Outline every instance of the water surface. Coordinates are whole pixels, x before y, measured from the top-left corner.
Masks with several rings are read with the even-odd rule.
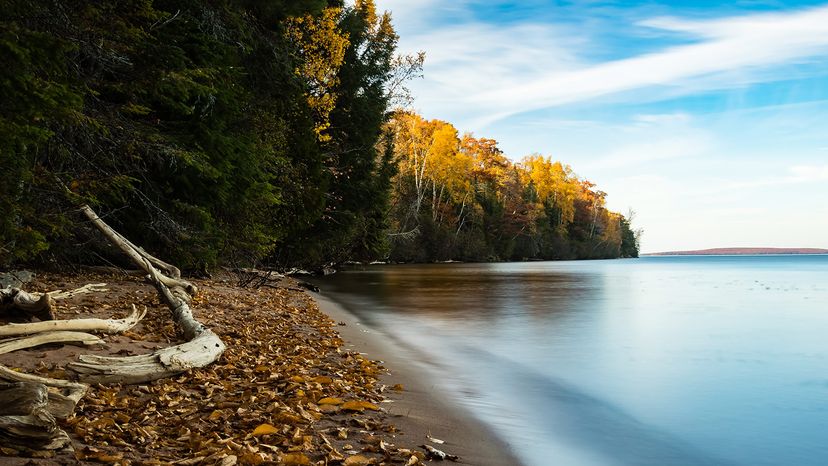
[[[828,465],[828,256],[729,256],[725,257],[651,257],[633,260],[480,264],[374,266],[338,274],[322,283],[324,293],[341,303],[368,324],[408,348],[412,363],[424,364],[442,392],[462,404],[511,444],[528,465]]]

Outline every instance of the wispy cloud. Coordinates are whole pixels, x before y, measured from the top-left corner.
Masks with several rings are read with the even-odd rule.
[[[828,6],[791,13],[757,14],[742,17],[701,21],[692,21],[669,18],[660,18],[640,22],[641,26],[689,34],[699,39],[698,43],[672,47],[659,52],[594,65],[571,71],[561,72],[552,71],[524,84],[483,91],[474,96],[474,100],[499,108],[509,108],[515,113],[575,102],[620,92],[655,86],[680,86],[684,80],[740,70],[749,74],[752,68],[783,65],[790,62],[803,60],[828,50]],[[725,81],[707,80],[709,86],[729,86],[732,80],[730,75]]]
[[[660,93],[673,95],[704,90],[729,88],[780,79],[779,68],[810,59],[828,51],[828,6],[791,12],[751,14],[726,18],[702,20],[662,17],[639,20],[635,26],[639,30],[683,35],[693,43],[668,47],[658,51],[610,61],[594,62],[583,53],[592,49],[590,30],[577,30],[571,25],[541,23],[491,24],[473,20],[457,25],[443,25],[423,33],[403,36],[401,47],[405,53],[423,49],[427,52],[426,80],[414,86],[421,106],[431,111],[442,111],[473,122],[477,129],[514,114],[647,89],[651,97]],[[437,5],[430,1],[406,3],[391,1],[391,8],[404,8],[415,20]],[[452,8],[462,8],[463,1]]]
[[[614,150],[607,154],[596,159],[590,163],[584,165],[580,168],[589,172],[600,169],[613,169],[651,163],[658,161],[689,157],[704,154],[710,147],[709,141],[704,137],[693,135],[689,136],[668,136],[659,139],[629,144]]]
[[[676,113],[658,114],[640,114],[635,116],[634,120],[643,125],[658,125],[668,123],[687,123],[692,120],[692,116],[687,113],[681,112]]]
[[[771,176],[752,180],[735,182],[726,185],[720,190],[736,190],[771,187],[796,184],[809,183],[824,182],[828,181],[828,164],[823,165],[795,165],[788,168],[786,173],[776,176]]]

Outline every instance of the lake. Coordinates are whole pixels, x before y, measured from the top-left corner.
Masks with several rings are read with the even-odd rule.
[[[413,364],[423,365],[447,398],[464,406],[508,442],[528,465],[828,465],[828,256],[673,256],[629,260],[372,266],[336,274],[321,283],[324,293],[405,348]]]

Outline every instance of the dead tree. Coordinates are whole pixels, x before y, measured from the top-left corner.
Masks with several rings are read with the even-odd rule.
[[[107,225],[86,205],[81,210],[103,234],[141,269],[155,286],[162,300],[170,308],[172,316],[187,342],[145,355],[122,357],[80,356],[80,362],[68,364],[82,382],[141,383],[178,374],[193,368],[203,367],[217,360],[226,348],[217,335],[194,318],[188,303],[197,290],[194,285],[182,279],[179,269],[148,254]],[[31,450],[53,450],[71,446],[68,435],[58,426],[55,419],[69,417],[90,386],[86,384],[48,378],[17,372],[0,365],[0,379],[10,383],[0,383],[0,445]],[[63,343],[100,344],[103,340],[82,331],[117,333],[130,329],[145,315],[146,309],[139,313],[133,305],[133,313],[125,319],[96,319],[54,320],[54,301],[90,291],[102,291],[103,284],[93,284],[67,292],[53,292],[40,295],[30,294],[18,289],[0,289],[0,311],[13,310],[42,321],[0,326],[0,336],[18,336],[0,341],[0,354],[45,344]]]
[[[206,366],[218,359],[225,350],[225,345],[215,333],[195,319],[189,306],[191,295],[197,292],[197,287],[181,278],[178,269],[151,256],[127,240],[99,218],[95,212],[87,206],[83,206],[82,211],[99,230],[117,247],[123,251],[136,265],[147,273],[147,278],[155,285],[162,300],[170,308],[173,320],[179,327],[186,343],[158,350],[150,354],[124,357],[112,357],[85,355],[79,356],[80,362],[70,364],[69,369],[77,373],[80,379],[84,381],[100,383],[122,383],[135,384],[172,376],[191,369]],[[157,265],[174,276],[167,276],[156,270]]]

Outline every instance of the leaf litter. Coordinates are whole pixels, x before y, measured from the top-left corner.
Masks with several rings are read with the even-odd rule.
[[[195,280],[200,291],[191,304],[197,317],[222,337],[228,348],[218,363],[171,378],[137,386],[94,385],[62,427],[73,437],[75,453],[53,459],[60,462],[78,461],[128,465],[247,465],[272,464],[289,466],[422,464],[429,459],[457,459],[425,444],[422,451],[395,446],[399,433],[379,405],[385,401],[378,379],[385,369],[357,352],[345,350],[334,321],[319,310],[314,301],[288,280],[278,286],[253,290],[234,287],[231,279]],[[103,336],[107,343],[99,354],[142,354],[180,341],[165,308],[143,282],[120,275],[86,274],[69,276],[45,274],[32,286],[41,290],[70,289],[84,283],[106,282],[110,292],[70,297],[58,308],[59,318],[109,317],[135,304],[149,307],[147,317],[127,334]],[[25,371],[66,379],[65,365],[79,354],[78,348],[64,347],[56,349],[33,349],[0,356],[0,363]]]

